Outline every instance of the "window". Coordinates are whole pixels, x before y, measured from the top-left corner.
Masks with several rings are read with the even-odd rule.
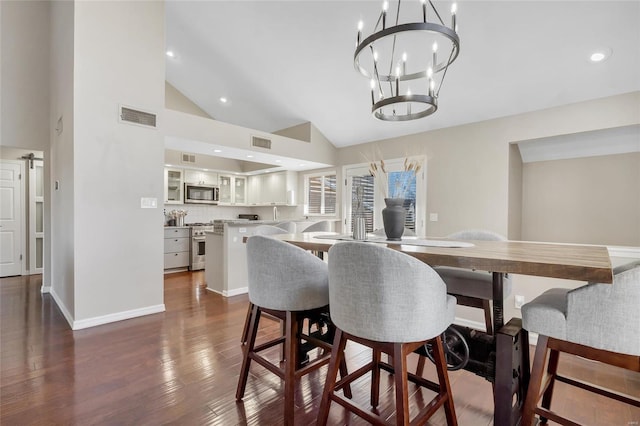
[[[416,230],[416,175],[414,171],[392,171],[389,173],[388,184],[388,193],[393,193],[394,188],[401,187],[402,189],[402,197],[404,198],[404,202],[403,206],[407,212],[405,222],[405,228]]]
[[[305,215],[329,215],[334,216],[336,213],[336,185],[337,181],[335,172],[328,172],[327,174],[309,175],[305,175]]]
[[[369,169],[369,164],[359,164],[344,166],[344,184],[343,201],[344,211],[343,232],[350,233],[357,217],[365,217],[366,231],[371,232],[383,227],[381,212],[385,205],[384,198],[390,195],[405,198],[404,207],[407,212],[405,223],[405,227],[413,230],[419,235],[425,235],[426,189],[425,169],[426,165],[426,157],[411,157],[421,162],[422,170],[417,174],[412,170],[406,170],[405,158],[385,160],[386,171],[383,177],[377,179],[372,176]]]

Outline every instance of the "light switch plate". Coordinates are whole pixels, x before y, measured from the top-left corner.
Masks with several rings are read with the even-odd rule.
[[[429,218],[430,221],[433,222],[437,222],[438,220],[438,214],[436,213],[430,213]]]
[[[141,208],[157,208],[157,198],[152,198],[142,197],[141,200]]]

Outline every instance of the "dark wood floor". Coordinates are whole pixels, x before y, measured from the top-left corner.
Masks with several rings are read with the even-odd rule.
[[[165,296],[166,312],[78,331],[71,330],[50,296],[40,294],[41,276],[0,278],[1,373],[0,378],[0,425],[58,424],[63,425],[108,424],[119,425],[166,424],[197,425],[206,424],[233,425],[238,424],[273,425],[282,424],[282,384],[276,377],[254,363],[243,404],[235,402],[235,392],[241,357],[239,338],[246,313],[247,296],[239,296],[226,299],[205,290],[203,273],[180,273],[165,277]],[[567,388],[559,383],[553,406],[586,424],[638,426],[640,410]],[[492,394],[490,382],[461,370],[450,374],[458,418],[461,425],[492,425]],[[630,394],[640,395],[640,375],[613,368],[605,368],[581,359],[561,359],[561,368]],[[296,424],[313,424],[317,413],[326,367],[303,379],[297,397]],[[331,409],[330,424],[364,424],[334,404]],[[354,397],[364,405],[368,402],[368,376],[353,383]],[[381,413],[391,415],[391,381],[384,374],[382,382],[388,391],[381,393]],[[348,359],[350,369],[364,361],[370,353],[358,346],[350,346]],[[266,321],[260,332],[264,337],[278,333],[279,327],[275,322]],[[444,412],[438,412],[429,424],[445,424]],[[418,401],[429,399],[428,391],[415,391]],[[426,374],[433,378],[433,367],[428,363]],[[278,351],[274,349],[272,358],[277,359]]]

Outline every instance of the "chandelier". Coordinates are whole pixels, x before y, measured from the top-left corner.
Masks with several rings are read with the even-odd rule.
[[[370,81],[372,113],[376,118],[385,121],[407,121],[422,118],[433,114],[438,108],[438,95],[449,66],[457,57],[459,53],[460,43],[457,31],[455,2],[451,5],[450,26],[447,25],[431,0],[420,0],[409,3],[403,11],[418,17],[419,21],[411,20],[405,23],[404,15],[401,16],[401,0],[398,0],[395,15],[389,11],[389,1],[384,1],[372,34],[363,39],[364,21],[359,21],[354,61],[355,69]]]

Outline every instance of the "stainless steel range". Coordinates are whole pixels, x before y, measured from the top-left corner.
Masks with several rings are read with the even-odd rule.
[[[190,229],[191,240],[190,251],[190,261],[189,270],[193,271],[205,269],[205,231],[213,231],[213,225],[204,223],[192,223],[187,225]]]

